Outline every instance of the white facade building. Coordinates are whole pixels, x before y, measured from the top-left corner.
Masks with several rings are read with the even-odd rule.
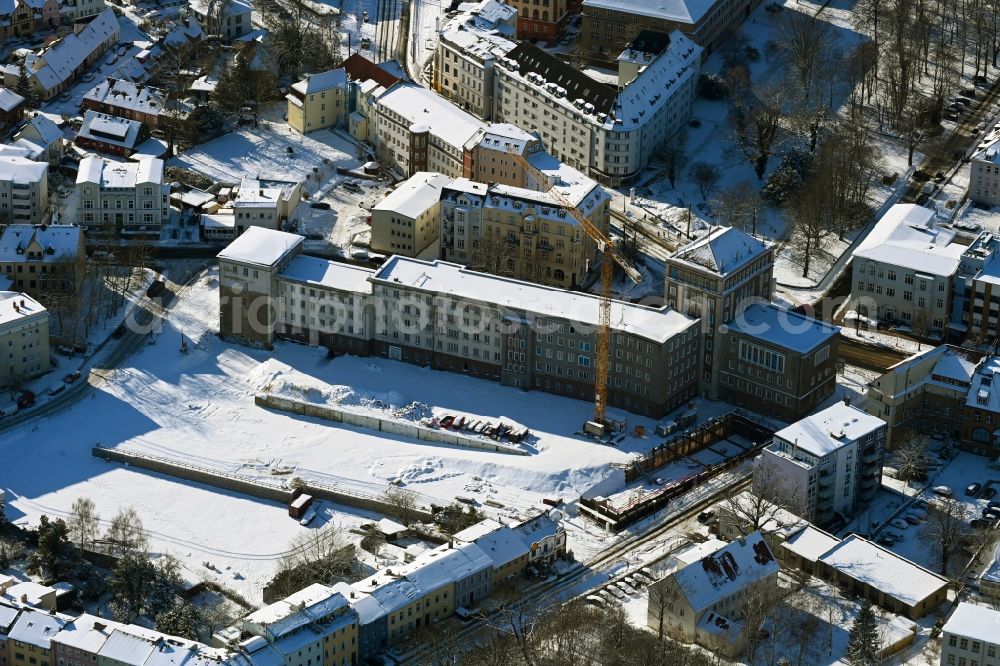
[[[49,341],[48,312],[46,308],[29,296],[20,292],[0,291],[0,386],[5,387],[16,386],[25,380],[48,371],[49,367]]]
[[[974,202],[989,206],[1000,205],[1000,130],[995,130],[982,141],[970,160],[970,174],[968,190],[968,195]]]
[[[940,661],[940,666],[1000,666],[1000,611],[966,602],[960,602],[943,628]]]
[[[645,166],[654,151],[688,122],[699,74],[702,49],[676,29],[668,35],[654,33],[642,43],[634,42],[619,58],[618,86],[598,81],[528,42],[522,42],[504,58],[497,60],[494,116],[496,120],[538,130],[549,152],[604,184],[616,187],[632,183]]]
[[[157,158],[144,158],[136,162],[115,162],[90,155],[81,160],[76,183],[79,196],[79,222],[88,232],[154,235],[159,235],[161,225],[169,220],[170,185],[163,182],[164,162]]]
[[[447,22],[439,32],[438,46],[435,54],[434,77],[435,89],[461,107],[479,117],[488,120],[493,116],[494,85],[494,65],[497,59],[505,56],[517,46],[505,33],[497,30],[494,22],[484,22],[480,14],[462,14]],[[495,3],[506,10],[516,20],[516,10],[508,5]]]
[[[49,199],[47,186],[48,164],[14,156],[0,156],[0,224],[36,224],[47,220],[49,215]]]
[[[783,503],[794,513],[821,525],[828,524],[838,516],[846,517],[854,513],[860,504],[869,502],[880,487],[886,437],[886,423],[881,419],[839,401],[829,408],[807,417],[775,433],[772,443],[763,451],[755,466],[753,488],[756,494]]]

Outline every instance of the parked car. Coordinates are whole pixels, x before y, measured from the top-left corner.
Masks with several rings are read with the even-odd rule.
[[[51,387],[45,392],[50,396],[54,396],[65,390],[66,386],[65,384],[59,384],[59,385]]]
[[[982,488],[982,484],[975,482],[966,487],[965,494],[968,496],[973,497],[977,496]]]
[[[613,595],[616,599],[621,600],[627,599],[625,593],[620,589],[613,585],[611,585],[606,588],[609,593]]]
[[[330,210],[331,207],[329,203],[325,202],[314,202],[310,204],[310,207],[314,209],[325,210]]]
[[[896,540],[884,535],[877,539],[877,543],[884,546],[890,547],[896,544]]]
[[[942,497],[952,497],[954,493],[950,487],[943,485],[932,487],[932,493]]]
[[[916,515],[911,513],[907,513],[902,516],[903,520],[912,525],[918,525],[921,521],[920,517]]]
[[[905,530],[909,528],[910,524],[906,521],[902,519],[898,518],[893,520],[889,524],[894,528],[901,530]]]
[[[88,72],[82,77],[83,81],[89,82],[93,81],[96,77],[95,73],[91,72]]]
[[[35,402],[36,396],[33,391],[28,390],[23,392],[18,396],[17,405],[18,410],[32,406]]]
[[[929,503],[925,500],[918,500],[912,505],[916,508],[921,509],[925,511],[929,509]]]
[[[884,531],[883,535],[895,540],[898,541],[903,539],[903,534],[895,529],[888,529]]]
[[[81,375],[80,371],[73,371],[65,376],[63,380],[66,384],[71,384],[80,379]]]
[[[984,489],[980,494],[980,498],[989,500],[993,498],[997,494],[997,490],[994,486],[989,486]]]
[[[620,581],[615,585],[629,596],[635,596],[637,593],[636,589],[624,581]]]

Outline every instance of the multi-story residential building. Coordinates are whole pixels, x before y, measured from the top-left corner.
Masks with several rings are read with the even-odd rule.
[[[400,185],[388,196],[371,209],[371,248],[376,251],[412,257],[423,255],[439,239],[440,219],[440,204],[443,187],[452,181],[451,177],[438,173],[419,172]]]
[[[527,131],[508,123],[490,123],[476,132],[464,147],[464,161],[463,177],[482,183],[494,183],[544,191],[550,189],[556,183],[555,172],[544,177],[543,172],[554,170],[560,163],[544,151],[544,146],[536,133]],[[527,161],[530,166],[527,170],[518,157]]]
[[[1000,544],[997,544],[992,560],[988,566],[983,572],[979,578],[980,592],[989,599],[994,602],[1000,602]],[[2,631],[2,624],[0,624],[0,631]]]
[[[1000,150],[1000,132],[995,130],[982,140],[977,149],[972,155],[969,162],[970,174],[968,189],[968,197],[974,202],[988,206],[1000,205]]]
[[[253,30],[251,18],[252,9],[249,4],[240,0],[190,0],[189,5],[191,12],[207,34],[220,36],[226,39],[234,40],[247,34]]]
[[[35,294],[55,291],[76,294],[84,283],[86,257],[84,236],[80,227],[75,225],[28,225],[14,224],[7,227],[0,235],[0,274],[6,277],[17,290]]]
[[[770,302],[774,291],[773,267],[774,263],[774,248],[770,243],[760,241],[739,229],[729,227],[715,227],[708,234],[681,247],[666,260],[665,294],[667,305],[689,315],[701,318],[702,346],[702,362],[700,368],[703,392],[713,400],[719,397],[723,355],[727,350],[719,335],[720,326],[731,321],[747,303]]]
[[[559,38],[566,28],[570,13],[571,0],[508,0],[509,4],[517,11],[517,34],[520,39],[527,40],[553,40]]]
[[[492,559],[492,579],[494,588],[506,580],[523,574],[528,566],[545,566],[566,555],[566,533],[561,524],[548,513],[543,513],[514,525],[504,525],[493,519],[487,519],[455,534],[455,542],[475,543]]]
[[[37,224],[48,220],[50,214],[48,188],[48,164],[14,156],[0,156],[0,224]]]
[[[252,228],[220,254],[220,329],[224,337],[254,345],[271,346],[276,335],[321,344],[340,352],[351,341],[350,353],[375,355],[481,377],[524,389],[534,389],[587,400],[593,400],[599,298],[480,273],[446,262],[393,257],[374,273],[353,267],[349,277],[338,263],[316,260],[299,274],[291,265],[301,251],[301,236]],[[673,310],[616,302],[612,306],[612,351],[608,390],[608,404],[658,418],[690,399],[697,389],[697,321]],[[349,299],[350,309],[345,313],[344,298]]]
[[[379,157],[408,176],[423,171],[431,171],[455,177],[463,176],[464,147],[483,125],[477,118],[455,106],[432,91],[412,83],[399,83],[382,93],[374,102],[375,120],[376,150]]]
[[[773,440],[756,462],[753,483],[754,493],[789,508],[792,512],[820,525],[827,525],[852,515],[874,498],[880,487],[886,440],[886,422],[844,402],[839,402],[775,433]]]
[[[980,363],[971,379],[971,385],[962,405],[959,426],[959,443],[963,448],[992,459],[1000,455],[1000,429],[996,428],[1000,421],[1000,356],[988,356]]]
[[[88,614],[84,614],[77,618],[66,623],[63,627],[52,639],[53,665],[58,666],[95,666],[98,654],[114,631],[124,628],[123,624]]]
[[[681,31],[702,47],[706,57],[715,50],[726,36],[736,29],[758,4],[760,0],[683,0],[679,2],[659,3],[642,0],[582,0],[581,46],[588,55],[607,58],[620,52],[638,34],[645,30],[653,30],[661,32]]]
[[[40,161],[47,160],[50,165],[56,165],[61,161],[64,151],[63,145],[64,141],[61,129],[49,116],[36,113],[13,135],[15,143],[21,145],[29,145],[33,147],[36,153],[41,152],[44,156]]]
[[[910,327],[915,334],[924,337],[937,337],[942,335],[951,316],[954,279],[966,246],[956,242],[955,230],[937,226],[934,211],[912,204],[896,204],[889,209],[854,252],[851,301],[859,315],[873,321],[896,323]]]
[[[647,624],[652,630],[686,643],[695,643],[734,658],[744,650],[748,632],[743,617],[744,606],[754,600],[765,600],[778,594],[777,582],[779,565],[760,533],[754,533],[734,541],[689,563],[650,585]]]
[[[945,345],[924,350],[892,366],[884,373],[867,385],[865,410],[887,422],[887,442],[891,448],[902,437],[904,442],[913,432],[933,433],[956,439],[961,437],[962,408],[970,391],[979,358],[974,352]]]
[[[491,120],[493,113],[494,89],[494,65],[498,58],[504,57],[517,46],[512,40],[492,27],[484,28],[478,24],[479,15],[462,14],[448,22],[440,29],[434,64],[434,88],[457,105],[482,119]],[[506,5],[500,5],[513,15],[516,10]]]
[[[283,666],[346,666],[358,663],[358,614],[350,607],[348,599],[333,588],[317,583],[309,586],[277,602],[271,604],[243,618],[240,624],[241,636],[248,639],[242,642],[248,661],[254,665],[279,663]]]
[[[25,98],[8,88],[4,87],[0,87],[0,132],[5,132],[18,123],[24,118],[25,104]]]
[[[123,79],[109,77],[87,92],[82,101],[83,109],[121,118],[137,121],[152,129],[158,128],[160,124],[160,116],[164,112],[167,94],[161,89]]]
[[[943,627],[941,642],[940,666],[1000,666],[1000,611],[991,608],[961,601]]]
[[[4,604],[0,604],[0,666],[7,666],[8,662],[8,635],[20,612],[20,608]]]
[[[158,238],[161,225],[168,221],[170,213],[170,184],[164,182],[164,162],[157,158],[143,158],[135,162],[114,162],[91,155],[81,159],[76,182],[79,198],[79,221],[88,233],[154,236]]]
[[[60,12],[61,20],[66,23],[72,24],[80,19],[98,15],[107,8],[105,0],[62,0],[60,8]]]
[[[109,47],[118,42],[120,32],[117,17],[111,9],[105,9],[82,28],[78,28],[58,41],[25,58],[24,66],[30,85],[43,100],[49,100],[67,89],[85,69],[98,60]],[[4,70],[4,86],[16,87],[22,68],[15,62],[6,66]]]
[[[293,84],[286,96],[287,103],[287,124],[302,134],[334,126],[347,126],[347,92],[348,74],[344,67],[328,71],[309,75],[304,79]]]
[[[652,153],[688,122],[700,70],[701,48],[678,31],[667,34],[643,32],[619,58],[618,86],[600,82],[527,41],[521,42],[494,66],[496,86],[493,117],[499,121],[536,129],[549,151],[559,159],[604,184],[616,187],[632,183],[645,167]]]
[[[128,157],[136,151],[137,146],[149,136],[148,129],[141,122],[89,110],[84,113],[82,125],[74,141],[76,145],[82,148],[119,157]]]
[[[565,288],[577,288],[596,264],[598,252],[595,243],[567,207],[572,206],[598,229],[607,232],[610,218],[610,198],[602,187],[576,170],[561,164],[542,152],[531,155],[546,180],[539,190],[500,184],[485,185],[462,178],[444,187],[441,204],[441,257],[447,260],[465,264],[477,270]],[[554,197],[547,186],[554,181],[559,198]]]
[[[244,178],[238,187],[234,189],[227,207],[232,209],[235,220],[236,233],[240,233],[253,226],[260,226],[272,229],[279,229],[294,216],[301,199],[301,182]]]
[[[69,619],[68,617],[30,608],[23,608],[8,635],[7,645],[8,649],[7,662],[9,666],[56,666],[52,656],[51,640],[65,625]],[[0,342],[3,339],[0,333]]]
[[[722,351],[719,368],[719,396],[724,401],[787,421],[797,420],[812,412],[832,395],[836,386],[839,328],[771,304],[755,304],[744,309],[728,324],[720,340]]]

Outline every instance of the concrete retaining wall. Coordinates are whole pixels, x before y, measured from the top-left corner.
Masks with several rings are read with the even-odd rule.
[[[278,502],[286,505],[292,501],[293,493],[290,489],[253,480],[240,478],[229,474],[196,467],[142,454],[94,446],[91,455],[110,461],[122,463],[175,477]],[[345,492],[335,487],[306,482],[302,486],[304,491],[317,499],[384,514],[392,512],[393,507],[385,503],[380,495],[364,495],[354,492]],[[414,519],[425,521],[433,519],[433,506],[422,505],[418,499],[418,506],[412,511]]]
[[[469,448],[515,455],[529,455],[526,451],[518,447],[467,436],[457,433],[425,427],[415,423],[409,423],[387,418],[365,415],[341,409],[331,405],[320,405],[279,397],[269,394],[259,394],[254,397],[256,405],[300,415],[324,419],[329,421],[362,427],[381,432],[404,436],[423,441],[436,442]]]

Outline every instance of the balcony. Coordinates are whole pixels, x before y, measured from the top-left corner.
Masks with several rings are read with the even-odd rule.
[[[826,472],[821,472],[819,476],[818,482],[819,488],[827,488],[831,487],[834,483],[835,479],[832,473]]]
[[[865,464],[870,464],[878,461],[881,457],[880,453],[876,450],[871,451],[863,453],[862,458],[862,462]]]
[[[825,502],[825,501],[832,500],[834,496],[834,492],[831,486],[826,488],[820,488],[817,494],[818,499]]]

